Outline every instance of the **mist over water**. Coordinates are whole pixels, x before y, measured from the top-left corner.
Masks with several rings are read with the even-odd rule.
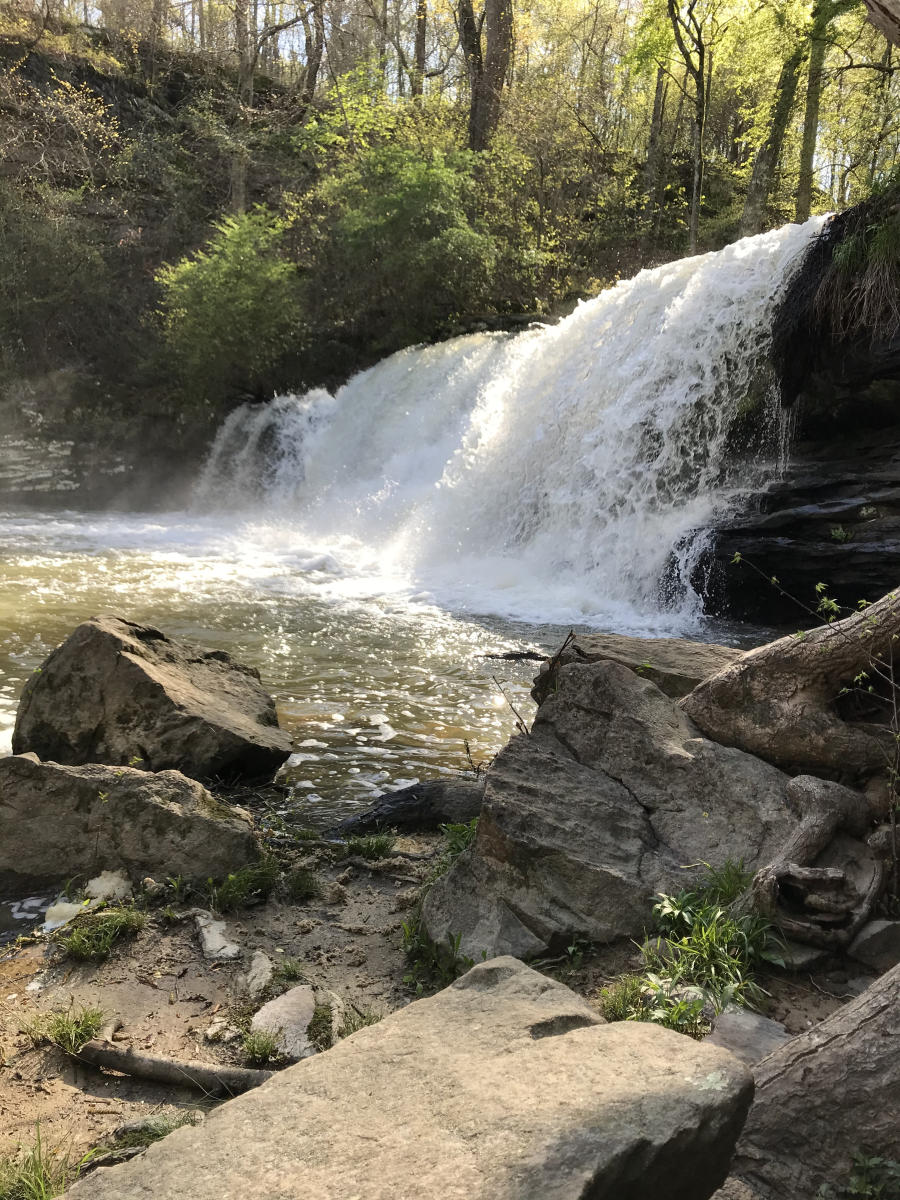
[[[322,390],[242,408],[226,420],[200,478],[192,511],[175,513],[0,513],[0,752],[7,752],[17,698],[26,677],[79,622],[103,610],[156,625],[171,635],[226,650],[257,666],[295,743],[294,790],[285,803],[322,819],[366,805],[379,790],[466,767],[465,741],[476,760],[490,757],[511,734],[515,720],[493,676],[527,718],[533,663],[504,663],[484,655],[527,646],[553,651],[571,627],[730,640],[728,632],[704,617],[688,578],[707,529],[741,507],[778,467],[779,431],[763,364],[772,307],[791,263],[821,222],[751,238],[719,252],[649,270],[587,302],[561,323],[516,335],[480,334],[396,354],[330,396]],[[751,395],[770,431],[763,454],[750,460],[728,452],[728,429]]]

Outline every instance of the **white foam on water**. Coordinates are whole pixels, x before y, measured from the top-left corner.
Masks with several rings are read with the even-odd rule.
[[[461,612],[491,613],[528,622],[603,624],[624,631],[665,632],[688,628],[700,619],[701,605],[690,576],[710,528],[736,511],[774,473],[782,443],[766,357],[773,309],[793,262],[822,222],[818,219],[735,243],[723,250],[648,270],[589,301],[556,326],[534,328],[520,335],[478,334],[400,352],[352,379],[333,396],[321,390],[238,409],[223,424],[197,490],[198,515],[215,511],[226,525],[225,559],[246,561],[267,590],[313,588],[322,596],[362,602],[380,595]],[[729,448],[729,433],[741,408],[754,398],[772,431],[766,453],[742,457]]]

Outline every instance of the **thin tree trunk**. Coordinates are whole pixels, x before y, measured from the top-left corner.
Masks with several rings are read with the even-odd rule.
[[[655,197],[656,186],[660,171],[660,154],[666,91],[666,75],[663,67],[659,66],[657,70],[654,100],[648,143],[644,183],[644,189],[648,205],[652,205]]]
[[[815,8],[810,39],[810,55],[798,185],[795,210],[795,219],[799,224],[807,221],[810,215],[814,174],[814,163],[818,132],[820,104],[823,84],[823,69],[827,46],[827,30],[835,10],[829,5],[821,2]]]
[[[424,84],[426,60],[427,8],[427,0],[417,0],[416,13],[414,53],[414,68],[410,80],[411,93],[412,97],[422,97],[424,90]]]
[[[807,53],[807,47],[801,44],[783,64],[776,91],[776,98],[768,134],[757,152],[743,210],[740,231],[743,237],[761,232],[765,225],[766,212],[788,124],[795,101],[800,69]]]
[[[485,47],[482,54],[481,38],[470,0],[460,0],[460,34],[469,72],[471,91],[469,130],[469,148],[477,152],[486,148],[498,124],[501,105],[501,92],[509,66],[512,47],[512,0],[487,0],[484,17]]]

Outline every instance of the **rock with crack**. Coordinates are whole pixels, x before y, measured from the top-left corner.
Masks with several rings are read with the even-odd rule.
[[[559,669],[556,690],[541,704],[530,736],[515,737],[490,768],[475,844],[431,890],[423,907],[427,934],[438,943],[460,935],[460,951],[476,960],[483,954],[511,953],[523,957],[543,953],[562,938],[576,934],[598,943],[642,934],[649,922],[652,895],[689,885],[703,864],[743,858],[750,869],[773,860],[799,820],[787,797],[788,778],[777,769],[741,751],[705,739],[670,698],[651,682],[616,662],[571,663]]]
[[[153,774],[135,769],[92,765],[76,767],[40,761],[34,754],[0,758],[0,889],[20,889],[25,884],[124,870],[132,880],[140,880],[148,871],[195,880],[219,878],[260,858],[250,818],[244,811],[221,804],[199,783],[173,770]]]
[[[813,1029],[791,1040],[755,1066],[756,1097],[732,1166],[733,1183],[741,1183],[762,1200],[815,1200],[823,1184],[836,1186],[848,1180],[854,1152],[900,1161],[900,1058],[896,1051],[897,1028],[900,1021],[900,965],[874,982],[863,994],[836,1011]],[[720,1193],[723,1199],[741,1194],[735,1185]]]
[[[574,1200],[589,1196],[597,1200],[705,1200],[722,1181],[753,1091],[749,1072],[729,1054],[653,1025],[625,1022],[609,1026],[569,989],[508,958],[479,965],[446,990],[394,1013],[211,1113],[201,1128],[177,1130],[137,1160],[99,1173],[70,1189],[71,1200],[184,1200],[218,1200],[227,1195],[253,1200],[307,1196],[322,1200],[390,1200],[413,1195],[419,1200]]]
[[[96,763],[139,766],[151,772],[174,768],[196,779],[270,777],[291,752],[290,739],[279,727],[273,700],[261,687],[257,670],[240,664],[223,651],[210,652],[168,639],[161,631],[111,616],[93,618],[80,625],[27,681],[21,697],[13,739],[14,753],[33,752],[43,759],[73,765]]]

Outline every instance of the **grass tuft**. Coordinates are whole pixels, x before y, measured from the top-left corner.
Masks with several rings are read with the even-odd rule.
[[[139,1127],[124,1130],[120,1133],[114,1135],[117,1148],[146,1147],[167,1136],[176,1129],[197,1123],[197,1115],[193,1110],[170,1115],[161,1115],[137,1123]]]
[[[311,869],[304,867],[298,867],[291,872],[287,880],[287,889],[290,899],[296,903],[307,901],[317,897],[321,892],[321,885],[316,875]]]
[[[272,974],[272,982],[277,988],[285,984],[302,981],[304,977],[303,967],[300,961],[291,957],[284,957],[279,961]]]
[[[57,1147],[49,1147],[42,1141],[39,1124],[36,1128],[35,1140],[31,1148],[12,1159],[0,1160],[0,1200],[49,1200],[60,1195],[77,1180],[85,1159],[73,1162],[70,1155]]]
[[[378,1023],[383,1019],[384,1013],[373,1009],[360,1009],[350,1006],[345,1010],[338,1033],[339,1037],[343,1039],[357,1032],[361,1029]]]
[[[248,866],[228,875],[225,880],[216,885],[211,879],[207,881],[207,892],[210,908],[219,913],[226,913],[256,904],[264,902],[272,892],[277,884],[280,872],[278,863],[273,859],[266,859],[259,863]]]
[[[322,1051],[330,1049],[333,1043],[333,1015],[331,1006],[326,1004],[316,1004],[312,1017],[307,1028],[307,1035],[311,1043],[317,1050]]]
[[[106,1020],[105,1015],[100,1009],[84,1007],[77,1011],[57,1011],[41,1014],[25,1026],[23,1030],[36,1045],[49,1043],[70,1054],[78,1054],[82,1047],[97,1036]]]
[[[396,843],[396,835],[390,832],[384,832],[369,835],[352,837],[345,844],[341,857],[359,857],[372,861],[390,857],[394,850]]]
[[[252,1067],[262,1067],[280,1057],[277,1034],[264,1030],[251,1030],[245,1036],[242,1043],[242,1048],[247,1064]]]
[[[144,928],[147,919],[145,914],[131,907],[114,907],[85,912],[77,917],[72,923],[53,934],[53,939],[70,957],[83,961],[102,961],[109,957],[113,945],[122,938],[135,935]]]

